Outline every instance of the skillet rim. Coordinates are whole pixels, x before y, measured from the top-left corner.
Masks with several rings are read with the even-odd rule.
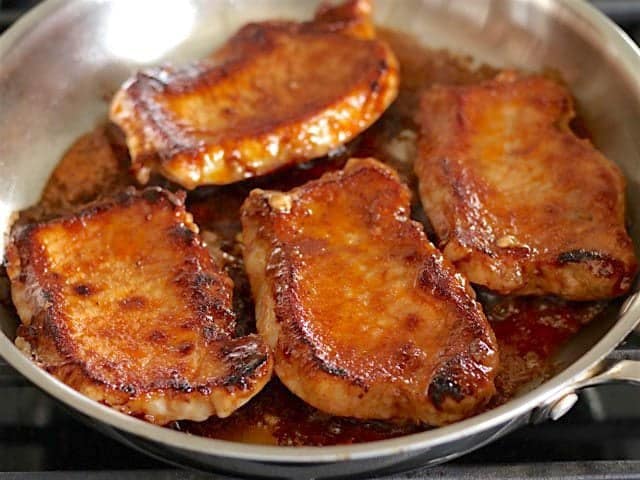
[[[636,291],[628,297],[614,326],[586,353],[560,373],[529,392],[489,411],[447,426],[391,439],[356,444],[318,447],[294,447],[254,445],[197,436],[155,425],[119,412],[86,397],[49,374],[20,352],[5,334],[0,334],[0,355],[17,371],[52,397],[93,420],[149,441],[185,451],[231,459],[298,464],[325,463],[376,458],[422,451],[491,429],[500,427],[529,413],[564,394],[571,392],[580,382],[594,374],[603,360],[634,328],[640,319],[640,295]],[[634,78],[635,72],[640,71],[640,49],[624,32],[592,5],[583,0],[554,0],[554,5],[558,6],[560,13],[575,15],[580,22],[604,35],[603,43],[610,52],[618,54],[617,65],[628,78]],[[0,62],[16,43],[33,32],[42,19],[73,3],[102,3],[98,0],[45,0],[22,17],[0,37]],[[540,3],[540,9],[551,11],[550,3],[533,0],[516,0],[526,4]],[[640,100],[640,79],[631,85]]]

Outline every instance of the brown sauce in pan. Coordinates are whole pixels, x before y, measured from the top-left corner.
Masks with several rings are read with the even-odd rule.
[[[538,385],[555,373],[556,367],[550,361],[553,355],[575,334],[585,325],[593,320],[606,309],[607,302],[574,302],[548,297],[502,297],[480,294],[479,298],[495,333],[498,342],[501,362],[500,369],[495,381],[497,393],[490,403],[490,407],[504,403],[517,394],[521,389]]]
[[[264,177],[222,187],[204,187],[188,193],[187,204],[207,244],[220,247],[222,254],[216,253],[235,282],[234,304],[238,317],[238,335],[255,331],[252,298],[241,257],[239,208],[252,188],[288,189],[341,167],[350,156],[372,156],[394,167],[414,191],[414,218],[425,221],[416,193],[416,182],[412,169],[412,159],[415,154],[416,128],[413,119],[420,89],[435,83],[461,84],[475,82],[492,76],[496,72],[488,67],[472,68],[471,59],[458,57],[444,51],[434,51],[423,48],[408,36],[383,30],[380,34],[390,43],[400,60],[402,81],[399,97],[379,121],[354,141],[328,157]],[[226,419],[212,418],[204,422],[176,422],[169,427],[203,436],[252,443],[288,445],[321,445],[344,444],[385,439],[425,430],[426,426],[341,418],[321,413],[292,394],[275,378],[262,392],[246,405]],[[497,393],[490,407],[504,403],[526,385],[539,383],[554,373],[550,358],[569,338],[604,309],[605,303],[577,303],[548,298],[504,298],[481,293],[479,297],[496,333],[500,349],[501,369],[496,380]],[[62,159],[46,186],[39,204],[21,213],[19,221],[28,221],[54,215],[136,182],[126,169],[129,161],[121,133],[112,125],[100,126],[78,139]],[[150,182],[175,190],[176,186],[156,177]],[[6,278],[0,282],[0,294],[7,302]],[[587,131],[582,123],[576,123],[579,134],[584,137]]]
[[[203,436],[243,442],[293,446],[308,445],[316,446],[355,443],[385,439],[422,431],[425,427],[409,424],[395,424],[390,422],[364,421],[328,415],[310,406],[290,393],[277,379],[273,379],[268,386],[249,403],[225,419],[212,418],[202,423],[186,422],[178,422],[174,428]]]

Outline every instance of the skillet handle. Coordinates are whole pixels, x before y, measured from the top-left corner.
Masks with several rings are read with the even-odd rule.
[[[599,372],[588,378],[583,379],[575,385],[575,389],[578,390],[589,387],[604,384],[615,382],[625,382],[640,385],[640,351],[636,350],[616,350],[609,355],[602,363]]]
[[[549,420],[557,420],[569,411],[578,400],[577,392],[585,388],[612,383],[625,382],[640,385],[640,350],[616,350],[604,359],[596,371],[574,383],[561,393],[532,412],[531,423],[539,423]]]

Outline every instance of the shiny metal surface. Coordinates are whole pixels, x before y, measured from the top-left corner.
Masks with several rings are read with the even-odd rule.
[[[317,1],[277,0],[48,0],[15,24],[0,39],[0,229],[6,231],[11,213],[34,202],[59,157],[75,138],[105,118],[109,96],[130,73],[141,66],[166,61],[183,63],[206,54],[246,21],[267,18],[308,18]],[[599,147],[623,168],[627,175],[632,237],[640,242],[640,52],[606,17],[581,0],[376,0],[376,17],[380,24],[413,34],[427,46],[447,48],[495,65],[533,70],[558,69],[572,88]],[[196,437],[162,428],[131,418],[87,399],[42,371],[12,345],[16,319],[0,311],[0,354],[24,376],[102,430],[119,439],[167,461],[229,473],[283,478],[345,476],[373,470],[383,471],[442,462],[474,449],[529,421],[547,418],[549,408],[564,396],[590,383],[614,379],[612,367],[601,360],[633,329],[640,317],[640,300],[635,296],[622,315],[616,312],[586,329],[572,341],[556,360],[566,367],[548,382],[498,408],[451,426],[391,440],[349,446],[292,448],[248,445]],[[640,363],[619,366],[617,379],[640,380]]]

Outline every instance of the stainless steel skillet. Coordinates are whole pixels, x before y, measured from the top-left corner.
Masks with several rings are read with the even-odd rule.
[[[106,116],[107,98],[130,73],[141,66],[167,60],[182,63],[207,53],[246,21],[276,17],[309,18],[316,1],[275,0],[47,0],[0,37],[0,229],[6,232],[11,212],[35,202],[52,168],[71,141]],[[39,369],[12,345],[16,322],[7,312],[0,312],[0,354],[19,372],[101,430],[129,444],[170,462],[229,474],[284,478],[348,476],[363,472],[391,470],[443,462],[478,447],[526,423],[562,415],[575,401],[574,392],[586,386],[616,380],[640,381],[640,362],[606,360],[606,356],[634,327],[640,318],[640,301],[635,293],[620,307],[585,330],[567,345],[557,360],[567,367],[546,383],[496,409],[447,427],[396,439],[349,446],[325,447],[263,447],[202,438],[164,429],[124,415],[85,398]],[[469,54],[492,64],[535,70],[551,67],[561,71],[581,103],[583,113],[599,147],[623,168],[627,177],[632,237],[640,243],[640,143],[640,52],[619,30],[588,4],[578,0],[376,0],[377,23],[413,34],[427,45]]]

